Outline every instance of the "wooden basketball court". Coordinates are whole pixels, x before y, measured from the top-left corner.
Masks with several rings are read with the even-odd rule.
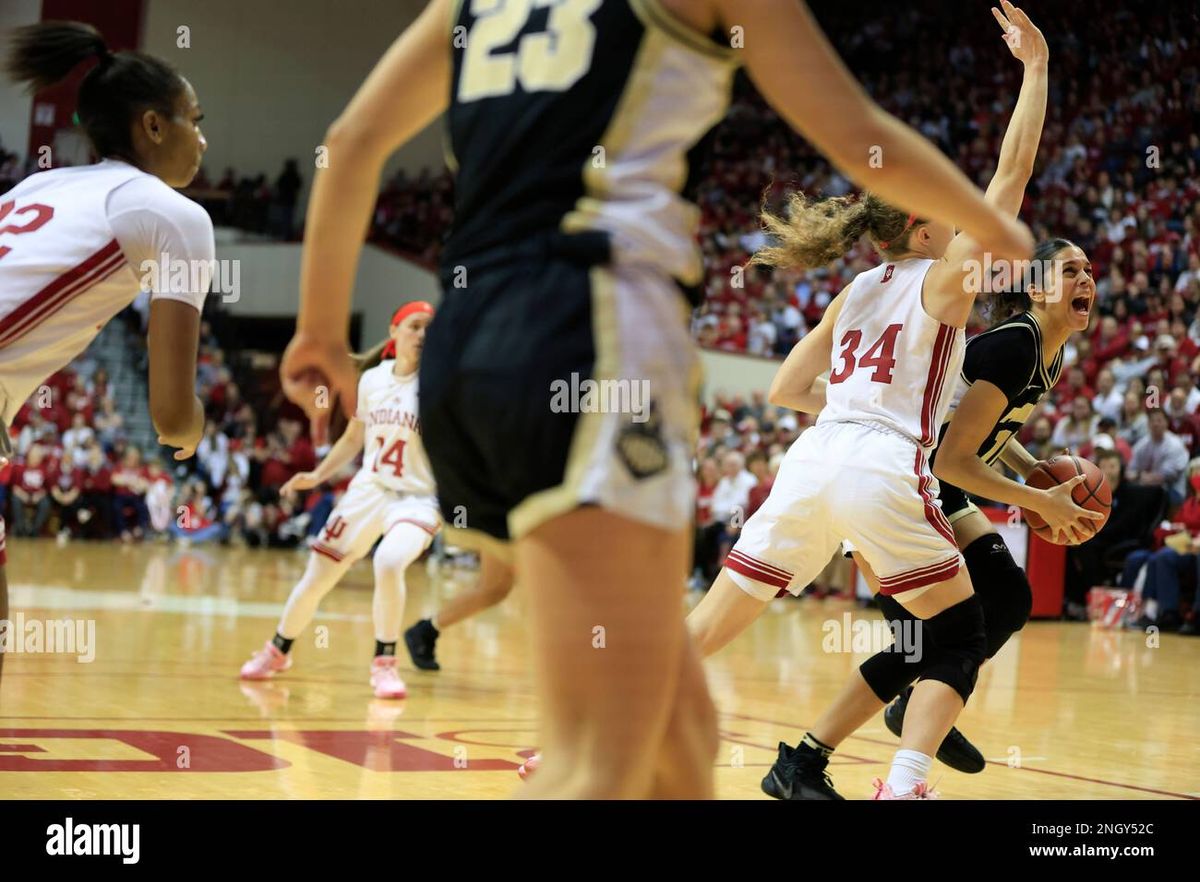
[[[536,746],[536,714],[528,669],[520,585],[506,604],[445,632],[438,646],[442,672],[416,672],[402,655],[410,696],[402,703],[374,700],[366,683],[372,646],[370,566],[361,562],[327,599],[313,627],[294,646],[295,668],[268,684],[243,684],[236,676],[241,663],[272,634],[282,604],[304,565],[304,553],[203,547],[127,546],[20,540],[10,544],[11,617],[24,635],[23,650],[6,656],[0,699],[0,795],[7,798],[500,798],[520,786],[514,769]],[[986,771],[971,777],[936,764],[932,778],[945,799],[1200,798],[1200,639],[1107,631],[1085,625],[1034,622],[987,665],[960,724],[991,760]],[[879,616],[845,601],[778,600],[753,629],[707,664],[710,682],[721,716],[722,741],[716,770],[719,797],[764,799],[758,784],[782,739],[795,743],[864,655],[827,651],[830,632],[847,633]],[[830,768],[835,784],[848,798],[866,798],[874,776],[885,776],[896,743],[879,716],[836,754]],[[413,621],[474,576],[449,570],[428,577],[424,563],[410,569],[408,619]],[[70,620],[74,645],[55,621]],[[61,651],[46,653],[52,632]]]

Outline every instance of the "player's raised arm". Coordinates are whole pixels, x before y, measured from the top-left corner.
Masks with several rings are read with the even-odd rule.
[[[1002,144],[996,171],[985,195],[985,200],[1008,216],[1015,218],[1019,212],[1028,182],[1032,176],[1046,111],[1048,84],[1047,68],[1048,51],[1044,37],[1024,13],[1006,0],[1002,0],[1005,13],[993,8],[992,12],[1004,31],[1004,41],[1008,49],[1024,64],[1024,77],[1016,105]],[[939,300],[944,303],[961,302],[957,308],[965,315],[977,295],[987,264],[1003,257],[992,250],[987,243],[966,230],[952,240],[942,260],[932,268],[927,279],[927,292],[933,299],[933,308],[937,310]]]
[[[1048,89],[1048,48],[1044,36],[1024,12],[1006,0],[1002,0],[1004,12],[993,8],[992,13],[1004,32],[1004,41],[1010,51],[1024,66],[1023,80],[1017,102],[1003,140],[996,171],[985,193],[985,199],[1009,215],[1017,217],[1023,201],[1026,187],[1032,176],[1045,118]]]

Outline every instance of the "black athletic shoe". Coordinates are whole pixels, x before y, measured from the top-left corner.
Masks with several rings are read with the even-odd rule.
[[[763,792],[777,799],[786,800],[844,800],[833,787],[831,779],[825,770],[828,764],[828,759],[805,759],[784,742],[779,743],[779,755],[761,784]]]
[[[962,772],[972,774],[982,772],[986,765],[983,755],[956,727],[952,727],[940,746],[936,755],[937,759],[949,767]],[[905,711],[911,691],[911,686],[884,710],[885,725],[897,738],[901,736]]]
[[[440,666],[435,658],[435,646],[438,634],[430,620],[426,619],[417,622],[405,632],[404,639],[412,661],[415,667],[422,670],[440,670]]]

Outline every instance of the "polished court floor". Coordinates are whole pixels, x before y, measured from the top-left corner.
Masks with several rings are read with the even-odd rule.
[[[520,585],[506,603],[445,632],[439,644],[440,673],[416,672],[403,655],[409,697],[401,702],[374,700],[366,683],[372,648],[370,566],[361,562],[327,599],[311,631],[296,642],[294,669],[267,684],[244,684],[236,678],[240,663],[272,634],[280,608],[305,563],[304,553],[208,547],[129,546],[18,540],[9,544],[10,618],[23,636],[20,651],[7,654],[0,689],[0,798],[500,798],[520,786],[514,769],[536,745],[536,715],[527,663]],[[1200,798],[1200,638],[1107,631],[1077,624],[1032,623],[981,674],[978,690],[959,723],[991,761],[981,775],[962,775],[936,763],[933,780],[945,799]],[[758,786],[781,738],[794,742],[865,655],[831,646],[831,637],[863,635],[877,615],[844,601],[777,601],[751,630],[706,665],[721,718],[721,745],[715,774],[720,798],[764,799]],[[879,716],[840,749],[830,767],[837,788],[850,798],[866,798],[872,777],[885,775],[896,744]],[[410,569],[408,619],[415,619],[473,579],[471,572],[428,569],[423,562]],[[869,648],[848,638],[847,650]]]

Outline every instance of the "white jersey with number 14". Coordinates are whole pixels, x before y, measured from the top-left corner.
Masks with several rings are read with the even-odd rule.
[[[393,374],[394,360],[387,360],[364,372],[359,381],[357,417],[365,426],[362,466],[351,485],[373,484],[393,492],[415,497],[436,498],[436,488],[430,465],[424,449],[418,415],[418,372],[400,376]]]

